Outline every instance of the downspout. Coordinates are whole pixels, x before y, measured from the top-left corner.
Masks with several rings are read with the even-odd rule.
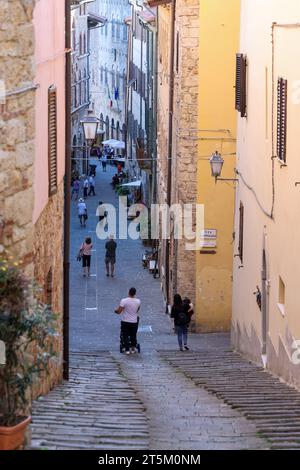
[[[70,0],[65,0],[65,42],[66,56],[65,63],[65,175],[64,182],[65,186],[64,215],[64,249],[63,272],[63,379],[69,380],[69,299],[69,288],[70,282],[69,278],[70,266],[70,200],[71,178],[71,33],[71,11]]]
[[[175,31],[176,9],[176,0],[172,0],[172,5],[171,32],[170,71],[170,76],[169,99],[169,106],[168,149],[168,164],[167,187],[167,204],[170,208],[171,205],[172,189],[172,164],[173,142],[173,122],[174,100],[174,61],[175,39]],[[168,308],[170,304],[170,258],[170,240],[166,240],[166,264],[165,272],[166,280],[165,284],[166,288],[166,313],[168,313]]]

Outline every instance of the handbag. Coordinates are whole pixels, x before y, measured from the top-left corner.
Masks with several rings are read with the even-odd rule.
[[[82,260],[83,254],[83,248],[81,247],[77,255],[77,261],[81,262],[80,261]]]

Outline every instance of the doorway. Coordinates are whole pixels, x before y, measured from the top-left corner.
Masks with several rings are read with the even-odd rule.
[[[261,284],[261,301],[262,323],[262,359],[265,367],[267,362],[267,345],[268,323],[268,302],[267,295],[268,297],[267,280],[267,269],[266,252],[267,251],[263,250],[262,261]]]

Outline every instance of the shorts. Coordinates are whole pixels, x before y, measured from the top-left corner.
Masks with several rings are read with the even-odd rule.
[[[116,260],[117,259],[113,256],[106,256],[105,259],[105,263],[107,264],[112,263],[110,264],[115,264]]]
[[[82,259],[83,265],[83,267],[87,267],[89,268],[91,264],[91,255],[83,255]]]

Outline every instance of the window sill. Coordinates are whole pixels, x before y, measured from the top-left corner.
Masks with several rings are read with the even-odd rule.
[[[287,167],[287,163],[286,162],[282,160],[277,157],[278,163],[279,163],[281,168],[283,167]]]
[[[278,303],[277,305],[278,309],[280,312],[283,318],[284,316],[285,318],[286,313],[285,311],[285,307],[284,304]]]

